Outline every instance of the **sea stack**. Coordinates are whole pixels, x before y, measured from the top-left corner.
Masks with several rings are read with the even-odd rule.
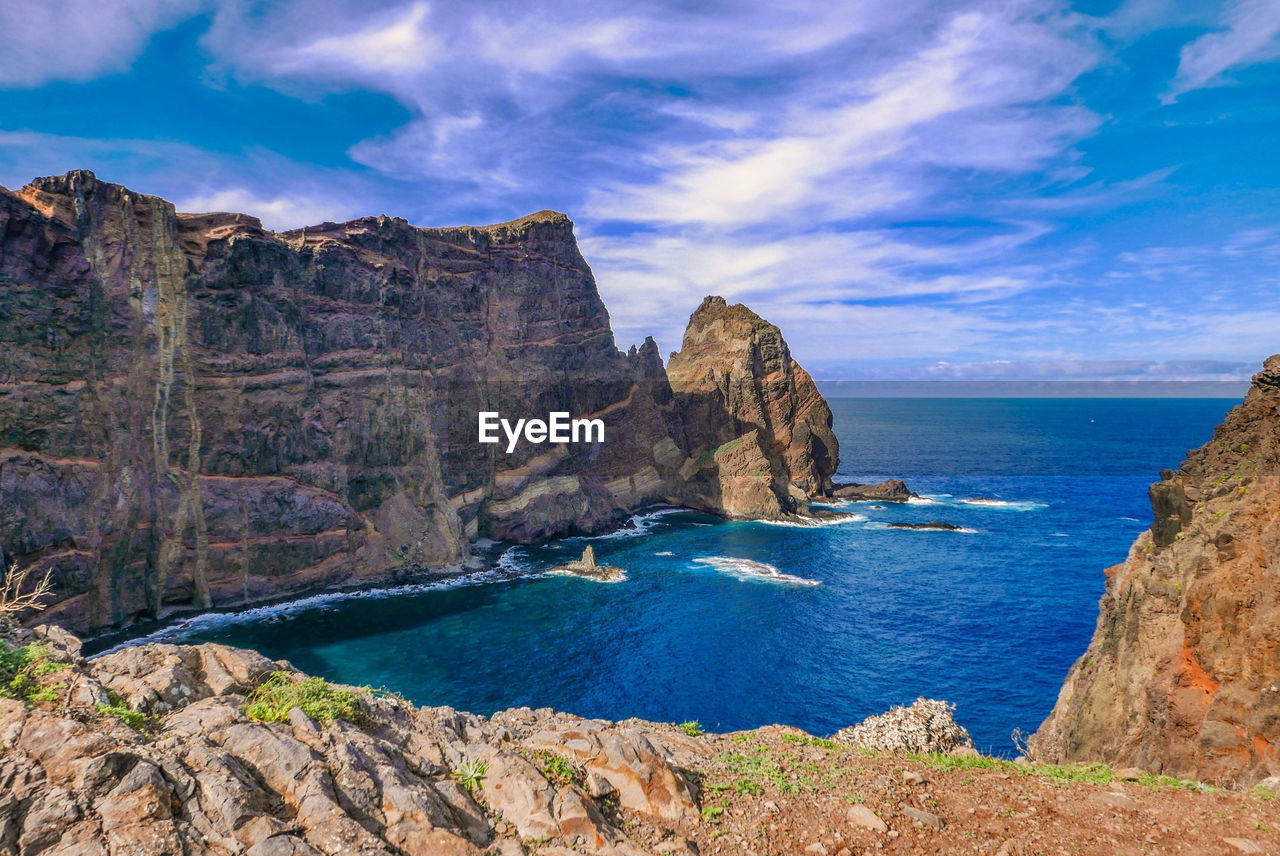
[[[1108,570],[1096,631],[1087,651],[1071,669],[1052,713],[1031,740],[1031,752],[1038,761],[1097,760],[1205,782],[1247,785],[1280,773],[1280,493],[1280,357],[1271,356],[1254,378],[1244,401],[1228,414],[1209,443],[1191,452],[1178,471],[1165,471],[1149,492],[1156,520],[1134,543],[1125,562]]]
[[[794,360],[780,330],[742,304],[729,304],[720,296],[708,296],[691,316],[680,351],[670,355],[667,372],[681,412],[685,439],[692,456],[681,471],[686,505],[720,510],[732,517],[779,518],[806,511],[809,498],[829,495],[839,460],[838,442],[832,430],[833,415],[809,374]]]

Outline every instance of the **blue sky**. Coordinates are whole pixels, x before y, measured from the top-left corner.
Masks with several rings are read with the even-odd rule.
[[[764,3],[358,0],[229,0],[16,0],[0,8],[0,184],[9,187],[74,168],[173,200],[181,210],[241,210],[277,229],[385,212],[426,226],[503,221],[546,207],[568,212],[605,298],[621,347],[653,333],[665,352],[677,348],[686,317],[706,293],[742,301],[782,327],[797,358],[818,377],[861,379],[1220,379],[1245,377],[1280,346],[1280,6],[1277,0],[1080,2],[884,0]]]

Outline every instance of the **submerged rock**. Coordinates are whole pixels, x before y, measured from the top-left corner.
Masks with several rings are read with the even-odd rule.
[[[901,522],[889,523],[887,528],[900,529],[925,530],[959,531],[964,527],[942,521],[935,520],[921,523]]]

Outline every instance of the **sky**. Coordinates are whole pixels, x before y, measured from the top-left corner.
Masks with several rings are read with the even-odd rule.
[[[19,188],[34,177],[87,167],[103,179],[170,199],[183,211],[234,210],[254,214],[275,230],[384,213],[424,226],[502,222],[548,207],[571,216],[623,348],[652,334],[665,353],[678,348],[687,317],[707,293],[742,302],[781,327],[797,359],[818,378],[861,380],[1239,380],[1280,349],[1280,7],[1278,0],[1091,0],[690,2],[500,0],[5,0],[0,12],[0,186]]]

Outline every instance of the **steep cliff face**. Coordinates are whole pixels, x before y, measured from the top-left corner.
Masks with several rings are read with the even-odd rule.
[[[647,503],[685,501],[684,476],[697,456],[686,438],[700,435],[673,394],[654,340],[625,355],[616,348],[604,306],[565,216],[548,211],[496,226],[423,230],[393,218],[373,217],[276,234],[242,214],[178,214],[170,203],[74,172],[0,194],[0,558],[52,569],[57,601],[45,617],[89,633],[181,606],[224,606],[460,566],[476,537],[520,541],[611,526]],[[769,411],[758,432],[760,454],[749,463],[817,486],[824,471],[791,461],[788,444],[810,445],[805,413],[826,407],[811,400],[778,335],[767,352],[753,344],[766,389],[789,409]],[[480,410],[517,418],[543,418],[554,410],[604,421],[606,443],[485,445],[476,440]],[[724,442],[755,429],[746,419],[725,433]],[[741,513],[706,496],[698,507]]]
[[[694,454],[682,472],[686,501],[692,505],[723,509],[732,516],[775,517],[804,510],[809,497],[829,494],[839,461],[838,443],[832,429],[832,414],[808,373],[795,362],[779,329],[740,304],[728,305],[722,297],[707,297],[691,317],[680,351],[670,355],[668,376],[681,408],[684,444]]]
[[[1155,521],[1133,546],[1125,563],[1109,569],[1097,629],[1087,652],[1071,669],[1053,712],[1031,741],[1034,753],[1049,760],[1098,759],[1206,781],[1248,784],[1280,772],[1276,746],[1280,739],[1280,357],[1268,358],[1243,402],[1229,413],[1208,444],[1192,452],[1178,471],[1165,471],[1150,492]]]
[[[369,218],[276,235],[242,214],[179,215],[169,203],[75,172],[0,197],[0,548],[54,571],[59,600],[51,617],[83,630],[107,626],[178,603],[221,604],[279,596],[410,568],[456,564],[476,535],[519,540],[606,525],[638,505],[663,499],[679,455],[660,401],[670,396],[654,343],[627,356],[616,350],[605,309],[565,216],[548,212],[487,228],[418,229],[399,219]],[[503,446],[477,444],[477,413],[483,409],[528,418],[560,410],[605,420],[607,444]]]

